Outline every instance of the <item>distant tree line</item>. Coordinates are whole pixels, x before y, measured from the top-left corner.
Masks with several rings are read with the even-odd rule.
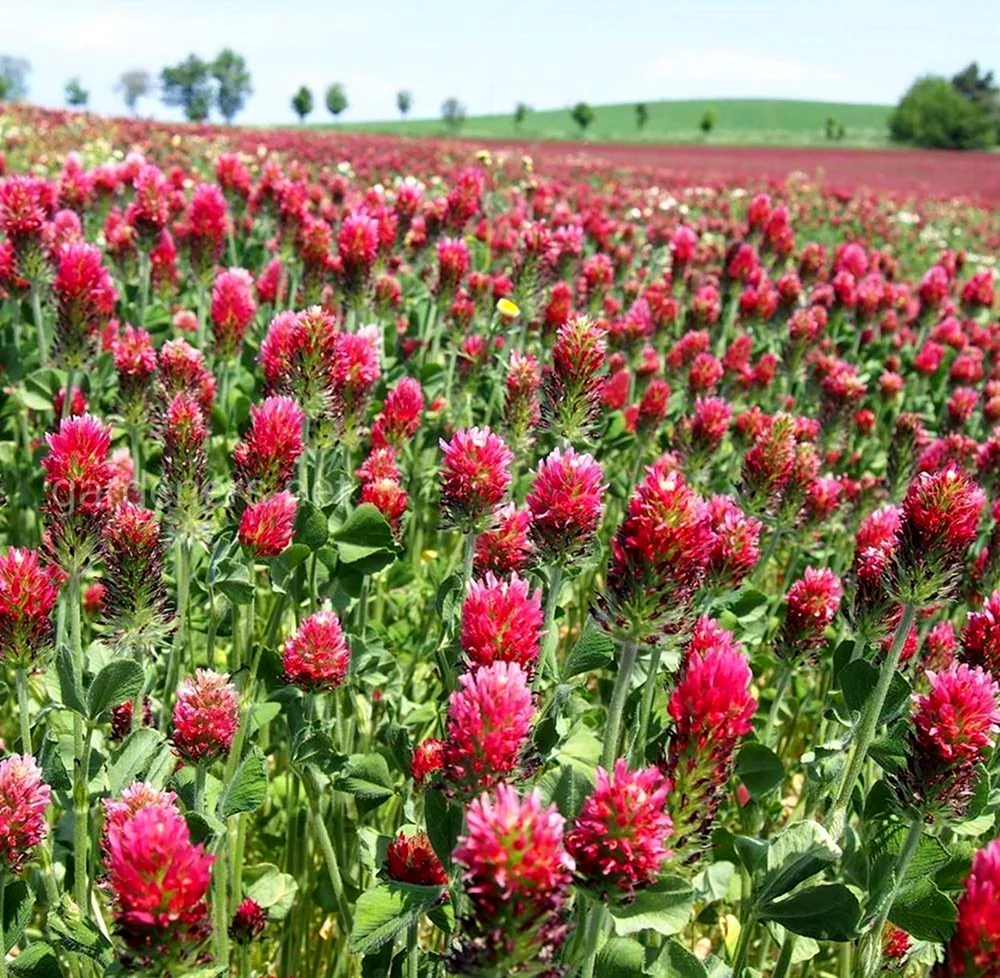
[[[984,149],[1000,140],[1000,92],[992,71],[983,72],[975,61],[950,79],[929,75],[918,78],[905,93],[890,117],[889,132],[893,141],[918,147],[948,149]]]
[[[920,147],[958,149],[986,148],[1000,141],[1000,89],[992,71],[983,71],[975,61],[951,78],[929,75],[915,79],[888,119],[891,140]],[[229,124],[242,111],[253,92],[251,75],[244,56],[227,47],[209,61],[193,53],[175,65],[162,67],[157,78],[141,67],[123,72],[115,87],[129,113],[136,114],[140,101],[158,92],[163,104],[180,109],[190,122],[204,122],[215,113]],[[0,54],[0,101],[14,101],[26,97],[31,64],[24,58]],[[441,102],[440,117],[450,131],[457,134],[467,119],[466,106],[454,95]],[[323,103],[336,122],[350,105],[345,84],[334,81],[323,93]],[[313,113],[317,102],[310,87],[302,85],[291,95],[290,106],[301,124]],[[587,102],[579,101],[568,110],[571,121],[583,136],[593,126],[598,114]],[[64,91],[66,103],[73,108],[86,108],[91,94],[78,76],[67,81]],[[414,104],[411,91],[403,89],[396,93],[396,109],[405,120]],[[651,119],[650,108],[643,101],[634,105],[635,126],[642,133]],[[718,122],[714,107],[706,108],[697,126],[707,138]],[[824,124],[826,139],[838,141],[844,139],[845,127],[831,116]],[[518,101],[513,112],[514,130],[521,131],[532,109],[526,104]]]

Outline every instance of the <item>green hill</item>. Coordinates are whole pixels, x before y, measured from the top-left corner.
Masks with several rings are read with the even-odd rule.
[[[594,106],[595,118],[584,138],[597,142],[646,142],[693,143],[706,141],[698,126],[707,108],[715,109],[716,124],[707,141],[716,145],[830,145],[875,146],[887,144],[887,122],[892,106],[786,100],[721,99],[705,100],[646,102],[649,119],[641,133],[636,126],[635,104]],[[514,126],[513,111],[504,115],[469,116],[457,134],[470,139],[577,140],[580,136],[566,109],[530,111],[520,129]],[[363,123],[343,122],[336,126],[342,129],[419,136],[445,136],[451,134],[439,118]],[[845,136],[839,143],[827,140],[824,127],[828,117],[844,126]]]

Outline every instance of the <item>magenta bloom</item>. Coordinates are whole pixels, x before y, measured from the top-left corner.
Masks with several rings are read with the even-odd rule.
[[[670,743],[667,762],[672,785],[668,805],[677,837],[676,849],[698,846],[710,831],[734,762],[739,741],[751,730],[756,703],[750,691],[752,676],[746,657],[732,635],[711,619],[701,618],[697,622],[685,655],[679,680],[669,700],[668,712],[674,723],[674,735]]]
[[[107,458],[110,447],[111,430],[90,414],[62,419],[58,433],[45,436],[50,452],[41,462],[46,472],[45,482],[47,501],[60,507],[96,513],[104,508],[105,490],[111,473]]]
[[[288,682],[306,691],[325,691],[337,689],[344,680],[350,661],[350,650],[346,642],[339,618],[333,611],[321,610],[304,619],[295,633],[284,645],[281,656],[284,675]]]
[[[493,515],[493,525],[477,537],[474,568],[476,573],[482,575],[488,572],[501,576],[522,571],[528,567],[532,560],[533,548],[530,536],[531,512],[526,506],[519,508],[510,503],[498,508]]]
[[[984,761],[1000,727],[1000,711],[997,701],[1000,688],[981,668],[960,664],[940,673],[928,672],[927,677],[930,687],[928,694],[915,696],[908,745],[908,766],[898,779],[900,797],[904,804],[915,804],[920,810],[942,806],[950,808],[953,814],[961,814],[975,790],[979,765]]]
[[[970,664],[981,667],[993,676],[996,680],[1000,681],[1000,591],[995,591],[985,602],[980,611],[971,612],[968,616],[961,636],[962,660]]]
[[[292,480],[296,464],[304,448],[303,429],[305,414],[297,401],[289,396],[267,397],[261,404],[252,406],[250,410],[250,427],[243,440],[235,446],[233,454],[236,471],[236,479],[243,493],[250,498],[258,498],[286,489]]]
[[[221,259],[229,227],[227,201],[217,185],[201,183],[195,188],[186,214],[185,237],[192,266],[198,276],[208,274]]]
[[[519,664],[499,661],[458,677],[458,688],[450,697],[443,760],[444,778],[457,794],[467,798],[517,775],[529,738],[534,715],[534,707],[527,674]]]
[[[357,333],[336,333],[330,371],[330,377],[337,411],[348,430],[360,423],[374,386],[381,375],[382,332],[378,325],[363,326]]]
[[[546,379],[544,391],[545,418],[558,432],[568,438],[573,438],[587,428],[598,414],[605,381],[603,374],[606,354],[606,330],[585,317],[572,317],[558,331],[552,350],[552,368]]]
[[[521,799],[512,787],[499,784],[492,797],[485,794],[473,801],[467,812],[467,834],[460,838],[452,856],[461,870],[465,890],[480,917],[492,921],[503,919],[523,920],[548,911],[563,902],[568,894],[573,863],[563,844],[564,821],[554,805],[544,807],[537,789]]]
[[[733,499],[727,496],[718,495],[711,498],[708,503],[711,525],[714,536],[709,563],[709,574],[713,584],[735,590],[755,567],[760,557],[759,540],[762,524],[757,520],[746,515]]]
[[[377,256],[379,240],[378,235],[378,221],[363,210],[348,213],[344,218],[338,232],[338,254],[344,288],[349,297],[357,298],[367,289]]]
[[[502,439],[488,428],[474,428],[457,430],[450,442],[440,441],[443,457],[440,475],[442,515],[446,521],[468,532],[473,532],[480,528],[494,508],[503,501],[511,485],[511,465],[514,456]]]
[[[19,873],[48,831],[46,812],[51,799],[51,790],[42,778],[42,773],[30,755],[11,755],[0,761],[0,872]]]
[[[183,953],[183,945],[199,945],[211,932],[205,898],[210,883],[213,857],[205,853],[202,846],[192,844],[187,824],[174,805],[151,801],[139,807],[130,817],[108,823],[106,837],[107,846],[105,862],[117,929],[130,948],[151,957],[168,957]]]
[[[910,592],[930,589],[932,595],[951,583],[977,533],[980,515],[985,502],[983,491],[959,468],[951,467],[932,473],[922,472],[913,479],[904,498],[900,540],[899,562],[903,583]]]
[[[267,391],[295,396],[311,417],[316,417],[331,406],[333,395],[331,375],[337,347],[337,330],[333,317],[315,305],[299,313],[282,312],[273,319],[261,344],[259,356]]]
[[[576,875],[587,885],[605,893],[628,897],[638,888],[654,882],[670,853],[665,844],[672,830],[672,822],[664,807],[670,785],[658,768],[651,767],[638,771],[630,771],[625,760],[619,759],[611,773],[599,767],[596,772],[596,788],[586,799],[572,829],[566,834],[566,847],[576,864]]]
[[[419,382],[412,377],[403,377],[387,394],[383,408],[373,424],[372,434],[373,446],[377,447],[382,443],[399,449],[414,436],[419,429],[425,405],[425,398]]]
[[[793,583],[787,594],[785,616],[780,635],[779,646],[785,654],[799,656],[811,653],[822,643],[825,630],[834,619],[844,592],[839,578],[827,568],[815,568],[807,567],[802,578]]]
[[[973,857],[970,874],[966,880],[963,895],[959,898],[956,931],[947,948],[945,962],[934,971],[936,978],[963,978],[968,975],[972,978],[994,978],[1000,971],[1000,839],[994,839]]]
[[[569,448],[564,451],[556,448],[540,463],[531,488],[526,497],[526,503],[532,515],[530,532],[533,540],[544,559],[555,562],[569,560],[585,552],[593,541],[603,515],[603,474],[600,466],[590,454],[580,454]]]
[[[462,610],[461,646],[472,668],[498,662],[516,663],[529,672],[534,668],[538,655],[543,618],[540,591],[531,592],[529,583],[515,574],[505,581],[488,572],[484,580],[471,582]]]
[[[626,515],[612,543],[612,554],[607,576],[606,594],[602,598],[602,608],[609,627],[616,631],[642,638],[662,628],[676,624],[694,593],[704,580],[714,542],[708,506],[687,484],[668,455],[651,466],[631,497]]]
[[[294,527],[297,511],[297,498],[288,491],[282,491],[250,505],[244,510],[240,520],[238,539],[247,550],[259,557],[276,557],[288,547],[294,537]]]
[[[55,339],[57,357],[68,366],[77,369],[87,365],[96,351],[97,338],[114,311],[118,297],[109,272],[104,266],[102,252],[96,246],[85,243],[71,243],[63,246],[59,253],[52,288],[57,304]]]
[[[216,381],[210,370],[205,365],[202,353],[182,339],[174,339],[164,343],[158,354],[159,378],[168,397],[183,393],[194,395],[206,416],[210,413],[214,400],[216,388]]]
[[[254,297],[254,281],[249,272],[242,268],[232,268],[218,274],[213,285],[211,301],[211,317],[216,348],[220,355],[228,359],[233,358],[241,347],[244,337],[256,314],[256,301]]]
[[[0,661],[5,661],[15,668],[28,668],[36,662],[40,654],[48,648],[52,635],[52,615],[64,577],[60,569],[42,562],[38,554],[33,550],[11,547],[0,558]]]
[[[187,678],[178,692],[173,714],[172,737],[174,748],[181,757],[193,764],[207,763],[229,752],[239,724],[239,697],[228,676],[205,669],[198,669],[195,676]]]

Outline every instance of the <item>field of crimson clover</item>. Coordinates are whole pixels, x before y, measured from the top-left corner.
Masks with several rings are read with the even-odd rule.
[[[10,113],[0,116],[0,333],[2,337],[0,571],[0,978],[155,976],[726,978],[752,976],[1000,976],[1000,765],[993,750],[1000,726],[1000,341],[995,294],[996,218],[960,201],[827,194],[802,182],[656,186],[639,174],[393,141],[182,130]]]

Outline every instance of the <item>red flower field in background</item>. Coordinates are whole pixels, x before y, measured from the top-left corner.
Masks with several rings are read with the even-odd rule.
[[[998,181],[994,156],[719,147],[682,147],[396,139],[317,126],[280,129],[174,125],[32,109],[7,100],[0,109],[0,682],[0,745],[1,828],[4,959],[10,971],[351,978],[367,975],[592,978],[634,974],[835,975],[977,975],[996,972],[992,887],[1000,645],[1000,324],[997,319]],[[210,101],[226,97],[226,73],[215,63]]]

